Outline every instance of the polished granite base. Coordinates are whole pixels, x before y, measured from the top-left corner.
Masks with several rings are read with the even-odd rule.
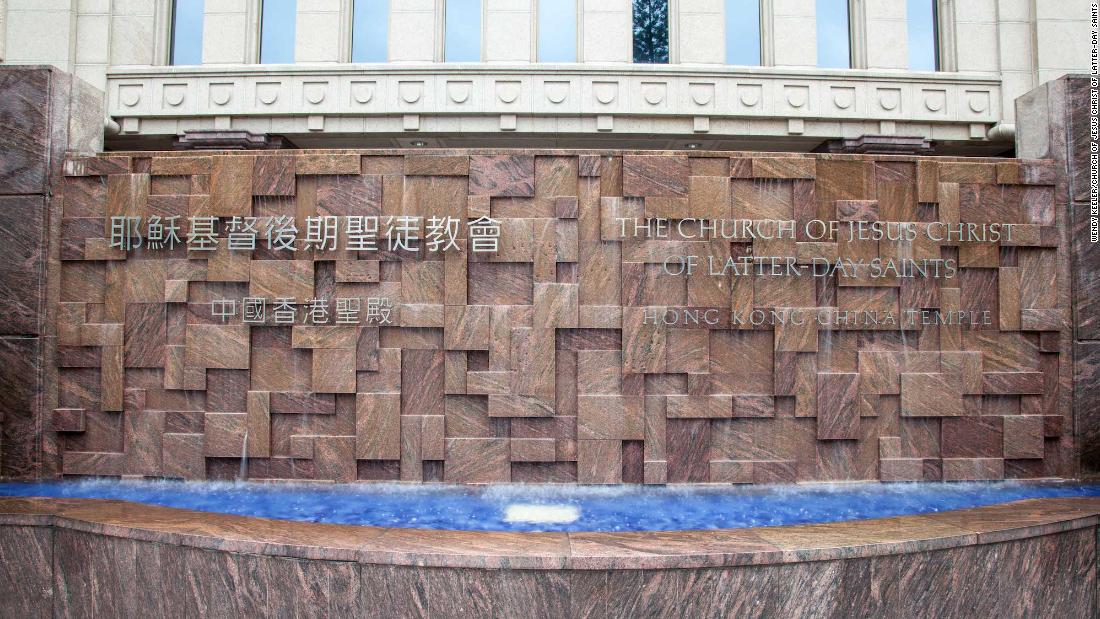
[[[854,522],[767,528],[649,533],[493,533],[363,527],[267,520],[100,500],[5,498],[0,503],[0,616],[189,616],[568,617],[993,617],[1092,617],[1097,613],[1097,528],[1100,498],[1040,499],[960,511]]]

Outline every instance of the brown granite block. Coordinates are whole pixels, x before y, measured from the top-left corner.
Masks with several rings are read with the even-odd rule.
[[[764,156],[752,158],[752,175],[756,178],[779,179],[814,179],[816,172],[816,162],[815,158],[804,157]]]
[[[1043,394],[1044,387],[1043,372],[996,372],[984,372],[982,376],[982,393],[987,394]]]
[[[666,398],[666,414],[668,419],[681,418],[691,418],[706,419],[731,417],[733,413],[733,396],[727,395],[671,395]]]
[[[185,358],[187,365],[199,368],[246,369],[250,368],[249,355],[249,327],[244,325],[216,325],[192,324],[187,326]]]
[[[447,350],[489,350],[490,318],[491,312],[489,306],[474,305],[454,306],[447,305],[445,309],[444,324],[444,344]]]
[[[360,607],[360,582],[357,564],[344,561],[302,561],[294,559],[241,554],[237,558],[237,568],[239,575],[239,589],[236,595],[241,614],[254,616],[278,614],[284,612],[293,616],[316,614],[331,616],[354,614]]]
[[[886,482],[915,481],[922,481],[924,478],[924,461],[919,458],[881,458],[879,465],[879,480]]]
[[[551,438],[513,438],[510,442],[510,459],[514,462],[554,462],[556,458],[556,440]]]
[[[943,458],[943,481],[968,481],[999,480],[1004,478],[1004,460],[1000,458]]]
[[[400,394],[373,394],[359,393],[356,397],[356,459],[397,460],[400,456]]]
[[[262,297],[270,299],[281,298],[294,298],[296,303],[305,303],[314,296],[314,268],[311,262],[303,260],[255,260],[250,263],[249,288],[249,296]]]
[[[537,328],[572,328],[578,326],[578,284],[550,283],[536,283],[534,289],[534,320],[533,325]]]
[[[753,463],[749,461],[719,460],[710,460],[709,479],[711,483],[753,483]]]
[[[859,413],[856,403],[859,382],[859,373],[817,373],[817,439],[824,440],[859,439]]]
[[[604,439],[583,439],[578,441],[577,448],[577,483],[606,484],[622,483],[623,479],[622,442],[618,440]]]
[[[84,432],[86,428],[85,413],[87,412],[82,408],[58,408],[53,410],[50,419],[49,431],[58,432],[72,432],[77,433]]]
[[[961,416],[965,414],[962,396],[962,378],[959,374],[936,373],[922,373],[902,372],[901,377],[901,415],[916,417],[946,417]]]
[[[357,328],[350,326],[311,325],[296,325],[291,328],[291,346],[295,348],[318,349],[355,349],[358,339]]]
[[[355,374],[356,360],[355,350],[343,348],[317,348],[312,351],[312,386],[314,391],[324,393],[356,393],[356,378]]]
[[[105,411],[123,411],[124,361],[123,346],[110,345],[102,347],[101,360],[101,408]]]
[[[879,202],[876,200],[838,200],[836,203],[836,220],[847,222],[874,221],[879,221]]]
[[[334,396],[330,394],[303,392],[280,391],[271,392],[270,403],[271,412],[275,414],[297,414],[320,415],[332,415],[336,413]]]
[[[204,419],[203,454],[207,457],[241,458],[246,452],[247,413],[206,413]]]
[[[446,443],[446,458],[444,466],[444,478],[446,482],[463,483],[479,483],[506,482],[510,480],[510,448],[508,439],[488,438],[447,438]]]
[[[1012,415],[1003,417],[1004,457],[1013,459],[1044,458],[1044,447],[1043,443],[1044,433],[1043,417],[1038,415]]]
[[[650,196],[665,197],[684,196],[688,195],[690,168],[687,156],[635,156],[629,155],[623,157],[623,185],[624,195],[630,197],[645,197]]]
[[[766,418],[775,417],[776,413],[775,402],[775,397],[768,395],[735,395],[733,398],[733,417],[746,418]]]
[[[661,321],[646,320],[646,312],[656,312],[659,316],[663,314],[665,308],[644,307],[632,307],[623,309],[623,372],[660,373],[665,371],[667,343],[667,329]]]
[[[296,185],[295,168],[296,164],[295,157],[291,155],[273,154],[255,157],[252,177],[253,181],[252,194],[259,196],[294,196]],[[156,158],[154,162],[165,160],[162,158]]]
[[[296,175],[358,175],[361,171],[361,156],[353,153],[343,154],[318,152],[297,153],[296,160]]]
[[[270,392],[262,391],[247,391],[247,421],[246,425],[247,441],[247,451],[249,457],[271,457],[271,421]]]
[[[254,158],[250,156],[213,156],[210,178],[210,199],[207,203],[207,208],[193,215],[211,215],[221,217],[243,217],[252,215],[252,197],[254,165]]]
[[[942,426],[941,455],[946,458],[1001,458],[1003,453],[1003,425],[1001,417],[988,416],[990,417],[966,417],[945,419],[941,421]]]
[[[666,424],[667,432],[666,457],[667,463],[667,479],[668,483],[707,482],[709,473],[709,454],[711,443],[711,421],[703,419],[669,419]]]
[[[604,439],[627,440],[644,440],[644,402],[642,397],[636,396],[601,395],[579,395],[577,399],[578,406],[577,429],[579,439],[594,440]]]
[[[337,282],[344,283],[373,283],[379,281],[379,261],[375,260],[337,260],[335,273]]]
[[[469,163],[469,191],[471,195],[510,196],[534,196],[535,161],[532,155],[471,155]]]
[[[408,176],[420,175],[429,176],[464,176],[469,174],[469,158],[465,156],[435,155],[423,155],[411,154],[404,157],[404,174]]]
[[[166,335],[166,306],[162,304],[131,303],[126,305],[125,313],[126,317],[124,335],[125,367],[162,367],[164,363],[164,350]]]

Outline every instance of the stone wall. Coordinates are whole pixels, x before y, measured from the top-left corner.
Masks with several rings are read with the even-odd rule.
[[[1073,406],[1082,477],[1100,477],[1100,244],[1090,241],[1089,202],[1090,165],[1089,110],[1089,78],[1085,76],[1068,76],[1042,85],[1017,101],[1017,112],[1021,121],[1016,147],[1021,156],[1047,158],[1053,161],[1061,182],[1057,185],[1055,201],[1059,208],[1068,210],[1072,279],[1074,385]]]
[[[103,108],[101,93],[57,69],[42,67],[0,67],[0,236],[0,382],[0,477],[29,477],[41,472],[42,411],[53,410],[55,398],[53,360],[48,354],[54,348],[51,291],[46,282],[56,279],[57,260],[49,261],[50,226],[60,223],[50,212],[60,208],[60,201],[52,197],[66,151],[94,152],[102,146]]]
[[[476,482],[787,482],[805,480],[954,480],[1076,476],[1071,411],[1065,211],[1056,207],[1054,167],[1041,161],[667,152],[479,151],[301,151],[287,153],[122,153],[72,159],[64,185],[58,317],[58,399],[45,440],[59,448],[43,469],[64,474],[228,478],[246,471],[251,478]],[[501,222],[500,247],[493,253],[471,252],[463,223],[458,251],[361,251],[312,249],[270,250],[262,240],[268,220],[286,216],[305,234],[308,217],[357,215],[475,218],[490,215]],[[719,257],[772,256],[805,266],[818,260],[941,259],[956,261],[957,273],[935,277],[732,275],[670,275],[661,264],[671,254]],[[185,237],[189,216],[259,217],[260,247],[253,252],[228,251],[223,233],[216,252],[138,248],[127,252],[109,246],[110,217],[180,216]],[[804,224],[814,220],[915,222],[919,231],[934,223],[1016,224],[1011,243],[810,240]],[[741,240],[624,237],[616,217],[714,218],[796,222],[797,238]],[[901,317],[911,311],[988,312],[988,325],[816,322],[735,324],[754,310],[780,318],[846,312]],[[343,298],[387,298],[393,302],[391,324],[312,325],[306,309],[312,299]],[[212,300],[291,297],[300,305],[293,326],[247,324],[241,316],[215,317]],[[651,324],[664,310],[710,309],[718,324]]]

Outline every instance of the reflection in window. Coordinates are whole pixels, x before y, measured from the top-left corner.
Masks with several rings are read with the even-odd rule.
[[[908,33],[909,69],[917,71],[935,71],[939,68],[938,63],[937,42],[938,38],[936,0],[907,0],[907,25]]]
[[[756,66],[760,64],[760,0],[726,0],[725,7],[726,42],[726,63],[732,65]]]
[[[444,60],[448,62],[478,62],[481,58],[481,19],[482,13],[481,0],[446,0],[445,9],[445,39]]]
[[[202,41],[204,10],[204,0],[174,0],[172,13],[171,65],[196,65],[202,63]]]
[[[352,62],[385,62],[387,58],[389,0],[354,0],[353,11],[352,38],[352,51],[351,58]]]
[[[290,64],[294,62],[295,33],[296,29],[296,0],[263,0],[261,10],[261,31],[260,64]]]
[[[851,68],[849,11],[848,0],[816,0],[817,52],[819,67],[830,68]]]
[[[576,0],[538,0],[538,62],[577,62],[577,44],[576,39],[577,31]]]
[[[669,63],[669,23],[668,0],[633,0],[633,59],[635,63]]]

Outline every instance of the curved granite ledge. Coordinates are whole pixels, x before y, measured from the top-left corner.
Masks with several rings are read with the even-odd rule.
[[[454,617],[597,618],[676,617],[1097,617],[1097,533],[1100,498],[1039,499],[952,512],[830,524],[726,530],[629,533],[492,533],[364,527],[268,520],[101,500],[0,498],[0,616],[38,617],[245,616],[341,617],[350,616],[447,618]]]
[[[970,509],[900,517],[808,525],[691,531],[544,533],[481,532],[340,525],[277,520],[184,510],[115,500],[0,497],[0,526],[45,526],[107,536],[227,552],[304,559],[407,566],[496,569],[583,570],[679,569],[779,564],[864,558],[915,553],[1011,541],[1097,527],[1100,513],[1100,497],[1033,499]]]

